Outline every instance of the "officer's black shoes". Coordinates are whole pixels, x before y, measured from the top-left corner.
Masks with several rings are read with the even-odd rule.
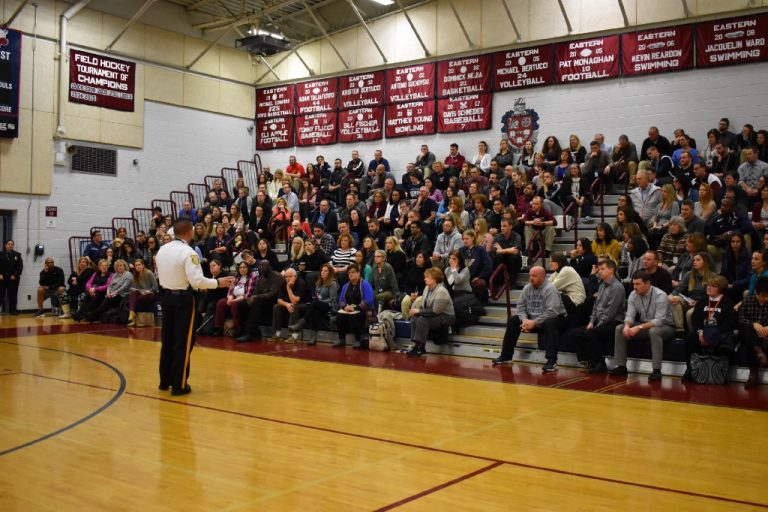
[[[504,364],[511,364],[513,359],[509,358],[502,358],[501,356],[492,360],[492,365],[494,366]]]
[[[626,366],[620,365],[608,371],[608,374],[612,376],[620,376],[618,377],[626,376],[628,375],[628,371]]]
[[[599,362],[592,365],[588,366],[587,371],[588,374],[602,374],[608,372],[607,367],[604,361]]]
[[[184,386],[186,387],[180,389],[176,389],[176,388],[172,389],[171,394],[173,396],[178,396],[185,395],[191,393],[191,387],[188,385]]]
[[[161,382],[158,387],[159,390],[162,391],[167,391],[170,387],[169,385]]]

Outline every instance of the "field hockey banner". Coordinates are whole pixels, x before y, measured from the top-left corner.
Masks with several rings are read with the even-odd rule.
[[[336,127],[338,114],[335,112],[325,112],[295,117],[295,128],[296,146],[322,145],[335,144],[337,140]]]
[[[19,105],[20,83],[21,51],[21,32],[9,29],[0,29],[0,137],[7,138],[18,138],[19,130]]]
[[[387,138],[416,135],[429,135],[435,133],[435,100],[422,101],[388,105],[386,109],[385,133]]]
[[[372,108],[360,108],[339,112],[339,119],[338,138],[339,142],[371,141],[375,140],[379,140],[383,138],[383,109],[380,107]]]
[[[339,110],[346,110],[351,108],[368,107],[374,107],[383,105],[385,98],[385,71],[380,71],[344,76],[339,78],[339,89],[340,93]]]
[[[434,98],[435,86],[435,63],[422,64],[386,70],[387,103],[398,103],[429,99]]]
[[[548,85],[553,84],[553,71],[552,67],[553,53],[553,45],[546,45],[537,47],[499,52],[493,54],[494,72],[494,90],[498,91]]]
[[[619,77],[619,52],[620,40],[618,35],[560,43],[555,46],[556,83],[569,83],[587,81]]]
[[[479,94],[438,100],[438,133],[464,132],[478,130],[486,130],[491,128],[492,120],[492,94]]]
[[[328,79],[318,80],[296,84],[296,91],[295,114],[299,115],[334,111],[337,109],[338,87],[338,78],[330,78]]]
[[[256,90],[256,119],[267,119],[290,116],[294,114],[294,84],[290,84]]]
[[[486,55],[441,61],[438,63],[437,70],[438,97],[444,97],[464,95],[479,93],[485,93],[491,90],[491,55]]]
[[[136,65],[135,63],[112,58],[72,49],[70,53],[69,101],[77,103],[123,111],[134,112],[134,100]]]
[[[290,116],[261,120],[257,120],[256,125],[256,149],[264,150],[286,148],[294,146],[294,118]]]
[[[625,34],[621,35],[622,57],[622,74],[626,76],[641,75],[690,69],[693,67],[693,25],[685,25],[684,26],[665,28]]]
[[[697,57],[697,67],[703,68],[768,60],[768,48],[765,43],[768,36],[768,13],[725,20],[698,23],[696,27]]]

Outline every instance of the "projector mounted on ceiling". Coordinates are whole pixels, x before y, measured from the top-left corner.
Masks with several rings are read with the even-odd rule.
[[[243,48],[252,53],[262,56],[268,56],[291,49],[291,44],[282,34],[262,29],[251,28],[248,32],[250,36],[236,40],[236,47]]]

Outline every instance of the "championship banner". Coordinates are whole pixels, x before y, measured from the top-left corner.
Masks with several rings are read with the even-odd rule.
[[[492,94],[479,94],[438,100],[438,133],[464,132],[478,130],[486,130],[491,128],[492,120]]]
[[[72,49],[70,53],[69,101],[89,105],[130,112],[134,112],[134,99],[136,63],[125,61]]]
[[[437,71],[437,97],[446,97],[490,92],[491,88],[491,55],[482,55],[438,62]]]
[[[21,32],[10,29],[0,29],[0,137],[7,138],[18,138],[19,128],[19,105],[20,83],[21,51],[21,45],[22,41]]]
[[[698,23],[696,26],[697,66],[701,68],[761,61],[767,60],[768,48],[766,44],[766,37],[768,33],[768,14],[758,14],[750,16],[725,20]]]
[[[294,112],[294,84],[284,85],[256,90],[256,119],[268,119],[276,117],[292,116]]]
[[[338,138],[339,142],[347,142],[381,140],[383,136],[382,121],[382,107],[374,107],[372,108],[361,108],[344,111],[339,112],[339,119]]]
[[[336,132],[337,112],[325,112],[295,117],[296,146],[301,146],[320,145],[335,144],[337,140]]]
[[[580,82],[599,79],[619,77],[619,35],[613,35],[597,38],[559,43],[555,46],[556,68],[556,83],[563,83]]]
[[[627,76],[640,75],[671,71],[690,70],[693,66],[692,24],[683,26],[672,27],[625,34],[621,34],[622,52],[622,75]]]
[[[263,120],[257,120],[256,125],[256,149],[260,150],[264,150],[293,147],[294,134],[294,120],[292,116],[286,117],[279,117]]]
[[[427,135],[435,133],[435,100],[421,101],[390,105],[386,106],[386,124],[385,132],[387,138],[416,135]]]
[[[339,105],[340,110],[363,107],[376,107],[384,104],[385,92],[385,73],[384,70],[366,73],[344,76],[339,78],[339,94],[340,98]]]
[[[552,61],[553,51],[551,44],[537,47],[506,51],[493,54],[494,70],[494,90],[498,91],[548,85],[553,83]]]
[[[318,80],[296,84],[296,96],[295,111],[296,115],[335,111],[337,108],[338,86],[338,80],[334,78]]]
[[[387,103],[399,103],[433,98],[435,89],[435,63],[426,63],[424,64],[416,65],[386,70]]]

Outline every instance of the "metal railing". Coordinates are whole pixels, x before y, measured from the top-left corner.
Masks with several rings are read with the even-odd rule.
[[[155,199],[150,203],[153,209],[158,207],[161,209],[163,216],[170,215],[175,221],[177,214],[178,210],[177,206],[175,202],[169,199]]]
[[[600,179],[595,179],[591,184],[589,192],[592,199],[592,203],[593,207],[600,205],[600,222],[605,222],[605,187]]]
[[[114,233],[117,233],[118,228],[122,227],[126,229],[126,235],[131,239],[135,240],[138,230],[137,223],[133,217],[114,217],[112,220],[112,228]]]
[[[543,230],[535,230],[532,235],[526,246],[526,251],[529,255],[528,260],[530,268],[532,266],[541,258],[541,263],[546,269],[546,245],[543,234]],[[534,246],[538,247],[538,251],[533,254]]]
[[[198,209],[204,207],[207,197],[208,188],[205,184],[201,183],[190,183],[187,187],[187,192],[191,195],[192,199],[193,206]]]
[[[135,220],[136,224],[138,230],[148,233],[149,230],[152,223],[153,214],[152,209],[148,208],[134,208],[131,212],[131,217]]]
[[[507,317],[511,316],[511,309],[510,288],[511,284],[508,269],[505,264],[500,264],[493,272],[489,279],[489,293],[493,300],[498,300],[502,294],[505,294],[507,313]],[[501,287],[496,287],[497,278],[499,273],[501,273],[503,277],[503,281]]]
[[[563,211],[563,232],[567,232],[572,231],[574,232],[574,245],[578,239],[578,233],[579,209],[575,202],[571,202]],[[571,215],[572,220],[569,224],[568,219],[570,211],[576,214]]]
[[[90,241],[90,237],[84,236],[71,236],[68,241],[70,272],[74,272],[77,267],[77,261],[82,255],[86,246]]]
[[[235,187],[238,179],[242,177],[239,170],[237,168],[225,167],[221,168],[221,177],[223,181],[223,185],[225,189],[229,193],[231,198],[234,199],[238,196],[234,191],[234,187]]]
[[[183,205],[185,201],[189,201],[193,205],[193,209],[195,208],[192,196],[189,192],[185,191],[171,191],[169,194],[169,198],[171,202],[175,204],[177,209],[174,212],[174,219]],[[195,221],[195,218],[192,218],[193,222]]]
[[[278,235],[282,234],[286,252],[289,252],[290,246],[290,241],[288,240],[287,233],[292,221],[290,217],[284,218],[280,218],[285,216],[283,212],[279,212],[271,217],[268,225],[273,236],[275,249],[277,248],[278,240]]]

